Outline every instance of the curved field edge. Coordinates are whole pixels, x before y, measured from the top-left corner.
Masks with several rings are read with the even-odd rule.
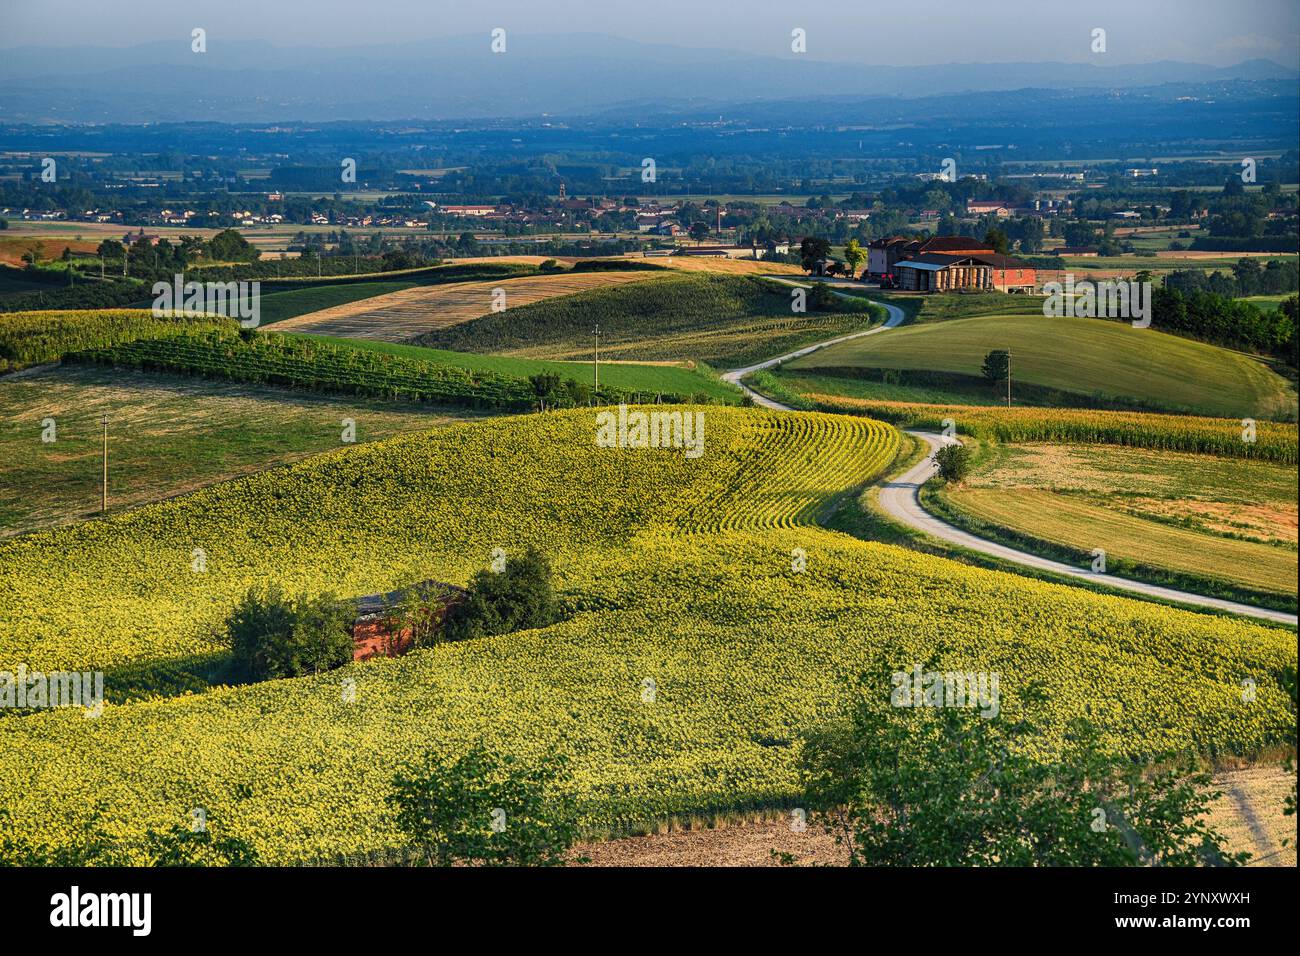
[[[0,765],[9,784],[0,799],[14,827],[57,843],[68,838],[96,803],[103,803],[105,826],[126,841],[185,819],[196,805],[275,863],[317,862],[398,847],[384,804],[395,767],[427,749],[454,756],[479,742],[527,760],[556,749],[571,756],[584,829],[591,834],[625,833],[673,815],[778,807],[797,799],[797,737],[835,717],[858,673],[882,663],[902,670],[933,659],[945,668],[998,672],[1004,720],[1030,710],[1047,729],[1037,748],[1050,754],[1071,718],[1086,714],[1101,727],[1108,746],[1137,755],[1169,749],[1193,750],[1211,757],[1258,753],[1293,739],[1295,717],[1278,675],[1295,662],[1294,635],[1250,623],[1223,620],[979,569],[810,527],[687,539],[647,530],[628,545],[587,555],[581,568],[569,568],[569,586],[590,591],[602,606],[546,629],[439,647],[309,678],[228,689],[168,701],[108,707],[96,721],[65,711],[0,722]],[[789,561],[794,547],[807,552],[806,571],[795,573]],[[654,703],[641,699],[647,676],[657,683]],[[340,693],[345,678],[356,680],[355,702]],[[1259,684],[1253,702],[1242,699],[1246,678]]]
[[[1125,558],[1122,552],[1111,547],[1106,554],[1109,572],[1114,575],[1202,595],[1293,613],[1297,610],[1296,594],[1260,589],[1227,579]],[[946,494],[943,488],[928,484],[921,489],[920,500],[927,510],[951,525],[980,537],[1043,557],[1086,568],[1092,564],[1092,551],[1048,538],[973,513]]]
[[[1178,451],[1296,464],[1300,453],[1300,430],[1295,423],[1254,421],[1252,433],[1240,419],[1097,410],[1025,407],[1001,408],[971,405],[918,403],[856,398],[813,392],[791,392],[778,374],[746,376],[746,383],[766,393],[764,385],[776,384],[771,394],[783,401],[794,395],[799,407],[839,414],[857,414],[892,423],[900,428],[941,431],[950,425],[957,433],[1000,442],[1057,442],[1091,444],[1113,444],[1139,448]]]

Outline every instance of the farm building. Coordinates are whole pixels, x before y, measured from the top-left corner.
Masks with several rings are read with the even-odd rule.
[[[885,277],[893,274],[893,267],[898,260],[904,258],[919,246],[919,242],[900,236],[875,239],[869,243],[867,249],[868,254],[867,273],[873,277]]]
[[[981,253],[943,253],[929,252],[900,261],[896,265],[898,288],[904,291],[932,292],[965,289],[991,289],[1004,292],[1033,292],[1036,287],[1036,269],[1031,265],[1015,258],[991,252]]]
[[[916,260],[920,257],[931,254],[956,255],[992,254],[994,250],[981,241],[962,236],[937,236],[927,240],[919,240],[896,236],[872,241],[868,246],[868,275],[880,279],[887,284],[899,284],[900,280],[897,271],[897,265],[904,260]]]
[[[1012,215],[1012,209],[1005,203],[998,201],[967,200],[966,212],[971,215],[993,215],[999,218],[1005,218]]]
[[[415,632],[439,628],[448,611],[466,597],[467,592],[457,586],[432,580],[425,581],[386,593],[371,594],[357,599],[357,617],[353,626],[354,660],[365,660],[378,656],[399,656],[414,648],[419,635]]]
[[[935,292],[959,289],[992,289],[991,267],[974,256],[931,253],[900,261],[896,265],[899,289],[904,291]]]
[[[990,266],[992,287],[1001,292],[1022,292],[1033,293],[1036,288],[1036,268],[1030,264],[1012,257],[996,253],[978,255],[974,257]]]

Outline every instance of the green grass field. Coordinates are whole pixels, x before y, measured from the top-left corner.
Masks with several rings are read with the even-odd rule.
[[[1240,300],[1254,304],[1262,310],[1269,311],[1273,311],[1280,307],[1281,303],[1287,299],[1295,295],[1295,293],[1288,294],[1268,295],[1263,295],[1244,297]]]
[[[1252,356],[1120,322],[1082,318],[1047,318],[1040,315],[983,316],[901,328],[882,335],[843,343],[786,364],[785,368],[805,375],[828,369],[921,370],[954,376],[963,387],[979,387],[983,359],[990,350],[1011,349],[1014,402],[1016,382],[1137,408],[1213,415],[1295,420],[1297,404],[1296,386]]]
[[[944,505],[943,513],[993,536],[1018,543],[1037,542],[1072,552],[1077,563],[1088,566],[1093,548],[1104,549],[1109,571],[1177,584],[1204,593],[1233,593],[1240,598],[1284,598],[1282,606],[1295,607],[1297,571],[1297,470],[1295,466],[1156,450],[1057,444],[993,445],[984,447],[978,466],[964,484],[938,488],[931,497]]]
[[[695,272],[659,276],[615,287],[600,288],[533,303],[429,333],[417,339],[418,344],[450,350],[547,359],[581,359],[591,355],[593,326],[600,324],[602,356],[629,361],[696,360],[718,367],[738,366],[878,323],[884,311],[867,302],[838,299],[825,311],[793,312],[791,287],[754,277]]]
[[[589,384],[593,381],[592,361],[550,361],[451,351],[411,345],[362,339],[325,336],[307,336],[340,346],[395,355],[425,361],[523,378],[545,372],[551,372]],[[601,362],[599,372],[602,385],[650,393],[663,392],[683,395],[702,394],[718,400],[739,404],[741,397],[737,390],[703,368],[691,368],[680,365],[656,365]]]
[[[468,414],[354,399],[337,399],[257,386],[81,366],[65,366],[29,376],[0,378],[0,536],[97,516],[101,501],[101,415],[110,416],[109,514],[113,514],[223,480],[343,447],[343,418],[353,419],[357,444],[462,418]],[[55,442],[41,442],[42,421],[55,419]]]

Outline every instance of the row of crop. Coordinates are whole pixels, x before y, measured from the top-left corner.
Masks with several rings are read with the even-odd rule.
[[[1295,663],[1294,638],[1282,632],[1001,574],[808,528],[690,539],[646,530],[632,548],[589,549],[566,569],[565,587],[599,593],[605,606],[546,629],[438,647],[322,675],[107,709],[94,721],[71,712],[0,721],[0,804],[8,828],[38,843],[76,841],[97,804],[102,826],[128,844],[206,812],[215,832],[248,840],[267,863],[315,862],[396,848],[399,838],[385,804],[397,767],[427,751],[453,758],[477,744],[530,765],[554,750],[569,755],[583,825],[590,833],[620,833],[669,816],[788,805],[797,798],[799,738],[835,717],[860,675],[882,665],[998,674],[1000,721],[1029,716],[1042,731],[1033,752],[1051,754],[1074,718],[1089,718],[1112,748],[1137,756],[1170,749],[1216,754],[1250,754],[1294,739],[1294,711],[1278,674]],[[319,559],[311,548],[278,556],[293,568]],[[793,572],[789,557],[796,547],[807,553],[804,569]],[[889,695],[890,686],[869,686],[857,692]],[[512,456],[513,468],[530,470],[529,460]],[[488,502],[460,502],[465,513]]]
[[[770,415],[752,410],[706,406],[706,453],[694,461],[675,450],[597,447],[597,412],[585,409],[456,425],[371,443],[199,490],[193,494],[105,519],[0,542],[0,672],[14,671],[18,664],[47,669],[85,667],[112,673],[139,664],[213,652],[210,634],[250,585],[274,580],[290,591],[333,591],[345,597],[376,593],[429,577],[461,584],[490,560],[490,550],[537,544],[554,554],[601,544],[615,547],[695,495],[692,489],[716,470],[727,468],[733,446]],[[202,573],[192,570],[196,548],[202,553]]]
[[[812,525],[833,498],[874,478],[895,457],[900,439],[896,428],[881,422],[815,414],[772,417],[757,424],[743,447],[735,450],[736,467],[730,474],[719,473],[720,486],[708,490],[681,525],[688,530],[706,532]]]
[[[1133,412],[1078,409],[921,404],[810,393],[803,397],[823,411],[859,414],[890,422],[900,427],[940,431],[946,427],[981,438],[1007,442],[1055,442],[1113,444],[1158,450],[1181,451],[1292,464],[1297,463],[1299,435],[1296,424],[1275,422]]]
[[[158,317],[145,310],[100,310],[82,311],[18,312],[0,315],[0,373],[32,365],[57,361],[73,351],[106,347],[139,339],[165,337],[180,333],[235,328],[233,320],[215,316],[192,316]]]
[[[159,339],[142,339],[70,355],[70,360],[225,379],[385,399],[513,410],[527,410],[535,401],[534,385],[525,378],[423,360],[376,350],[359,349],[306,337],[265,333],[248,336],[212,333]],[[599,398],[604,401],[635,401],[641,396],[631,390],[604,387]],[[680,401],[689,397],[665,393],[663,401]]]

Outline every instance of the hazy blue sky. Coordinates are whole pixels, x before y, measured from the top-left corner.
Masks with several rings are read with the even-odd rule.
[[[487,32],[498,25],[516,33],[605,33],[650,42],[787,55],[793,26],[807,30],[809,58],[897,65],[984,61],[1080,61],[1094,58],[1089,49],[1092,28],[1108,30],[1108,58],[1124,63],[1172,59],[1223,65],[1263,56],[1293,67],[1300,62],[1300,5],[1294,0],[986,0],[974,3],[863,1],[812,5],[770,0],[515,0],[475,0],[129,0],[123,4],[93,0],[0,0],[0,46],[123,46],[163,39],[188,44],[189,29],[202,25],[210,36],[265,40],[281,45],[336,46]]]

